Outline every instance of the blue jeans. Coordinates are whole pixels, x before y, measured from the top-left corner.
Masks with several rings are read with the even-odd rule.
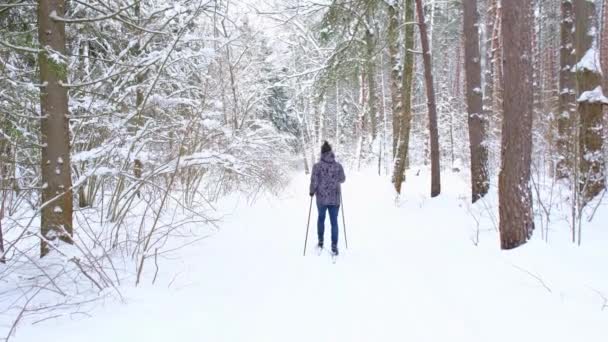
[[[318,212],[318,223],[317,221],[318,238],[319,244],[323,244],[324,239],[325,223],[326,212],[329,211],[329,214],[331,226],[331,235],[332,247],[337,247],[339,230],[338,227],[338,221],[339,205],[329,205],[329,206],[317,204]]]

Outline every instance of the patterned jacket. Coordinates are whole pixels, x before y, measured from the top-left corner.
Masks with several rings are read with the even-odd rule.
[[[341,185],[345,180],[345,175],[344,170],[341,164],[335,161],[335,155],[330,151],[322,154],[321,160],[314,165],[311,176],[310,189],[310,194],[316,194],[317,205],[340,205],[341,199]]]

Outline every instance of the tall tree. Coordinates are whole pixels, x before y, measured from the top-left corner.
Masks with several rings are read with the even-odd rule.
[[[585,0],[574,0],[575,24],[575,49],[578,62],[576,69],[578,88],[580,95],[578,102],[579,125],[578,140],[578,151],[577,156],[579,164],[579,186],[585,201],[590,200],[601,192],[605,186],[603,147],[603,131],[597,127],[603,127],[603,104],[606,100],[602,93],[602,76],[600,67],[599,54],[597,47],[597,38],[595,22],[595,6],[593,2]]]
[[[432,66],[432,61],[429,41],[422,0],[416,0],[416,4],[423,56],[424,72],[426,87],[429,122],[431,158],[431,197],[437,196],[441,193],[440,176],[440,162],[439,139],[438,133],[437,112],[433,79]]]
[[[503,88],[504,80],[503,62],[502,64],[503,56],[503,35],[502,33],[503,9],[497,0],[495,11],[495,17],[492,45],[492,50],[494,54],[493,63],[494,67],[493,74],[494,82],[493,97],[494,99],[493,108],[495,108],[495,114],[499,112],[498,108],[502,108],[502,101],[504,97],[504,92]],[[495,122],[497,126],[501,126],[501,115],[495,115],[496,118]]]
[[[395,162],[393,179],[396,191],[400,194],[402,184],[405,178],[405,170],[408,158],[412,116],[412,91],[414,64],[414,55],[412,52],[414,48],[414,26],[410,24],[415,20],[414,0],[404,0],[404,21],[410,25],[404,25],[404,41],[401,95],[402,102],[401,111],[401,119],[399,133],[399,140]]]
[[[502,130],[501,169],[499,176],[499,211],[500,219],[499,226],[502,249],[509,249],[517,247],[525,243],[531,237],[534,226],[532,207],[532,196],[529,183],[530,177],[532,142],[533,87],[532,82],[532,48],[531,44],[532,26],[532,8],[530,0],[511,0],[502,2],[503,72],[504,70],[503,89],[504,93],[503,106],[504,113]]]
[[[390,89],[393,119],[392,123],[393,131],[393,158],[396,157],[398,143],[401,123],[400,122],[402,115],[401,116],[402,98],[400,89],[401,83],[401,79],[399,61],[398,54],[399,56],[399,10],[396,2],[388,4],[388,19],[389,21],[387,31],[388,48],[391,71],[391,78]]]
[[[557,146],[558,150],[557,173],[557,178],[564,178],[570,175],[572,164],[572,138],[573,120],[575,116],[576,107],[575,103],[576,99],[576,83],[573,71],[576,63],[576,57],[574,53],[574,36],[573,32],[574,24],[574,19],[573,6],[571,0],[562,0],[561,5],[560,71],[559,84],[560,91],[558,108],[557,133]]]
[[[368,113],[371,125],[372,142],[375,142],[378,131],[378,110],[377,101],[376,72],[376,61],[375,57],[376,53],[376,30],[374,26],[373,10],[372,6],[367,6],[366,20],[364,21],[365,27],[366,62],[365,66],[367,74],[366,77],[367,82],[368,106]]]
[[[495,40],[494,37],[496,21],[496,9],[497,7],[496,0],[486,0],[485,31],[485,40],[484,44],[485,50],[484,86],[483,105],[484,113],[488,122],[487,129],[490,134],[492,134],[492,127],[488,124],[495,121],[494,118],[496,109],[493,105],[494,97],[494,84],[495,56],[493,44]]]
[[[473,203],[488,193],[489,185],[487,167],[488,152],[485,144],[486,134],[486,125],[485,114],[482,107],[483,99],[481,87],[481,73],[479,39],[479,17],[477,9],[477,0],[463,0],[464,12],[463,28],[465,50],[466,86],[466,98],[468,110],[469,139],[470,143],[471,173],[471,179],[472,201]]]
[[[601,63],[603,74],[603,90],[605,93],[608,92],[608,0],[604,0],[602,6],[602,18],[601,22],[602,24],[602,28],[600,32],[601,58]]]
[[[69,134],[68,90],[61,84],[67,81],[67,65],[65,25],[63,21],[57,19],[63,17],[65,12],[65,0],[39,0],[38,5],[38,34],[41,51],[39,55],[39,67],[40,81],[42,85],[40,94],[42,155],[41,163],[43,187],[42,204],[46,206],[42,209],[41,222],[41,232],[44,239],[41,242],[41,256],[45,256],[50,251],[46,241],[53,241],[57,239],[65,242],[72,243],[72,193]]]

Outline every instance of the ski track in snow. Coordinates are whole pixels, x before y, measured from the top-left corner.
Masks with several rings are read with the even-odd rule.
[[[608,337],[608,308],[602,311],[602,300],[591,288],[608,295],[607,262],[607,232],[585,232],[588,242],[582,249],[572,246],[565,235],[553,233],[554,244],[546,244],[537,238],[515,251],[500,251],[497,233],[491,228],[481,233],[479,247],[470,240],[476,225],[465,208],[467,185],[460,175],[443,174],[443,195],[434,199],[427,198],[431,182],[424,173],[420,176],[408,175],[404,197],[396,203],[389,179],[368,174],[348,175],[343,189],[349,251],[344,248],[341,212],[339,217],[341,255],[334,265],[328,253],[316,255],[316,207],[311,216],[307,256],[301,256],[309,201],[306,177],[298,176],[279,198],[262,197],[252,206],[232,199],[234,212],[225,218],[220,233],[182,250],[179,259],[161,262],[161,279],[156,286],[147,285],[137,288],[123,288],[128,304],[108,303],[92,312],[90,319],[78,316],[47,321],[31,326],[21,326],[13,341],[105,342],[140,341],[152,342],[251,341],[494,341],[606,341]],[[526,271],[539,276],[549,289]],[[327,219],[326,234],[330,231]]]

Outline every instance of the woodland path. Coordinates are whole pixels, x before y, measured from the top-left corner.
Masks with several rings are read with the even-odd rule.
[[[162,269],[166,275],[159,285],[126,290],[127,304],[109,303],[95,312],[91,318],[59,319],[20,329],[14,341],[23,342],[43,338],[47,341],[76,342],[102,342],[304,341],[481,341],[597,341],[597,336],[605,336],[608,314],[597,307],[585,307],[588,312],[581,314],[580,297],[585,285],[542,274],[551,287],[550,292],[536,279],[516,267],[536,272],[547,271],[545,260],[554,257],[551,251],[533,252],[499,252],[496,232],[482,233],[480,245],[476,247],[470,238],[474,233],[475,222],[466,209],[466,182],[458,175],[444,174],[442,195],[435,199],[428,198],[429,178],[422,176],[409,175],[405,198],[396,202],[387,178],[370,174],[348,175],[344,188],[346,222],[350,249],[346,251],[341,238],[341,256],[336,264],[332,264],[328,253],[318,256],[314,253],[316,211],[313,205],[307,257],[301,256],[309,201],[306,178],[298,175],[278,199],[267,196],[260,198],[252,205],[234,202],[233,213],[225,217],[221,231],[214,236],[183,250],[183,259],[163,261]]]

